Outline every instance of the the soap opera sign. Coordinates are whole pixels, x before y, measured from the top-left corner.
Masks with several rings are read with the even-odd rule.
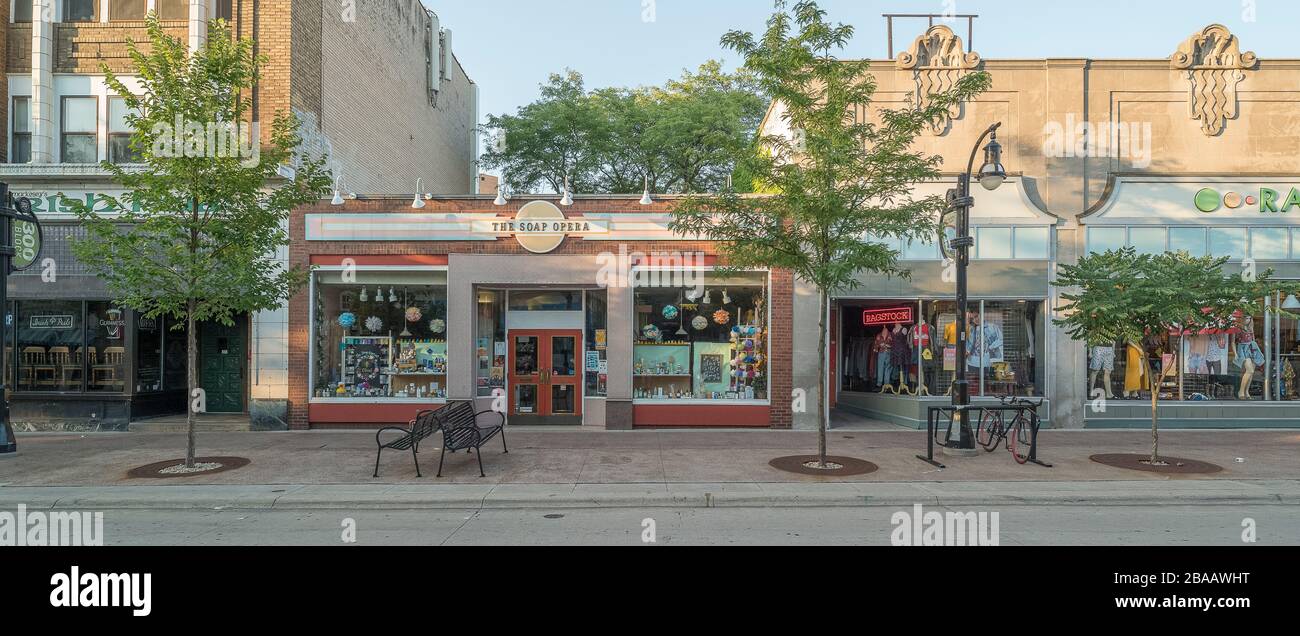
[[[567,218],[559,208],[547,201],[533,201],[522,207],[513,219],[474,220],[473,228],[476,233],[504,236],[514,236],[521,246],[530,252],[540,254],[552,252],[559,247],[567,236],[574,235],[607,234],[609,230],[605,222],[588,220],[584,218]]]

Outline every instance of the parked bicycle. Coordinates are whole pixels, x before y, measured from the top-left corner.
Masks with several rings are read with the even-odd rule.
[[[1043,403],[1041,399],[1036,402],[1027,399],[1004,395],[1000,399],[1003,409],[984,409],[976,431],[976,441],[988,452],[992,454],[1005,439],[1007,449],[1018,463],[1023,465],[1030,460],[1034,436],[1034,414]],[[1005,420],[1008,408],[1014,408],[1014,416],[1008,425]]]

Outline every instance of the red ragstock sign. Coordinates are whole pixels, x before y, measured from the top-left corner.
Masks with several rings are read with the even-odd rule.
[[[914,321],[914,308],[910,307],[899,307],[901,308],[881,309],[868,309],[863,311],[863,325],[868,326],[890,324],[898,323],[903,324],[912,324]]]

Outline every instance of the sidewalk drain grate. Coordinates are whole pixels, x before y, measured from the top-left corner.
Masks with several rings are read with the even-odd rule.
[[[565,517],[565,515],[561,514],[553,514],[555,513],[551,514],[544,515],[544,518],[549,519],[561,519]]]

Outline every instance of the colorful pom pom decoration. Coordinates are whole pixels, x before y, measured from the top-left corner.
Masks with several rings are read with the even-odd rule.
[[[356,325],[357,319],[356,315],[350,312],[341,313],[337,319],[338,325],[345,329],[350,329]]]
[[[367,318],[364,324],[366,328],[372,332],[379,332],[383,327],[383,320],[376,316],[372,316]]]
[[[662,314],[665,319],[671,320],[675,319],[679,316],[680,312],[676,306],[672,305],[667,305],[662,309]]]
[[[417,307],[410,307],[405,310],[405,317],[407,322],[419,322],[423,316],[422,311]]]
[[[655,324],[648,324],[642,329],[642,333],[646,340],[659,341],[662,337],[662,332]]]
[[[731,316],[729,312],[725,310],[719,310],[713,314],[713,318],[714,322],[720,325],[725,325],[730,322]]]
[[[707,318],[701,315],[700,315],[693,318],[692,323],[693,328],[698,331],[701,331],[707,328],[709,323]]]
[[[434,334],[442,334],[446,328],[446,322],[441,319],[434,319],[430,321],[429,326],[430,332]]]

